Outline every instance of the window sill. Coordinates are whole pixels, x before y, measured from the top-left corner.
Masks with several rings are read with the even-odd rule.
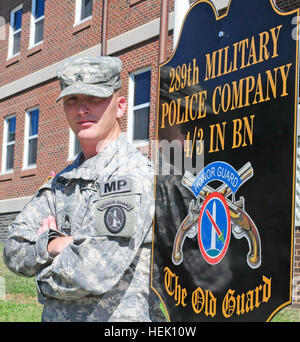
[[[28,51],[27,52],[27,57],[28,57],[42,50],[43,48],[43,42],[41,42],[33,46],[29,47]]]
[[[87,19],[78,23],[73,26],[73,34],[77,34],[76,33],[81,31],[90,27],[92,23],[92,18],[88,18],[90,19]]]
[[[13,171],[9,171],[11,172],[8,172],[0,174],[0,182],[2,182],[9,181],[13,179]]]
[[[20,54],[17,55],[12,57],[9,57],[6,62],[6,67],[7,67],[16,63],[20,61]]]
[[[130,0],[129,5],[132,6],[137,4],[145,0]]]
[[[149,140],[133,140],[132,143],[133,146],[136,147],[141,147],[148,146],[150,144]]]
[[[34,176],[36,175],[36,167],[34,166],[35,167],[24,169],[23,168],[20,174],[20,178],[24,178]]]

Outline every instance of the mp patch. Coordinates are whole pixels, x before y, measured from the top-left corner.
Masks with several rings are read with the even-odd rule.
[[[132,188],[132,183],[130,178],[120,178],[118,179],[113,179],[109,181],[100,184],[100,195],[101,197],[120,193],[131,192]]]

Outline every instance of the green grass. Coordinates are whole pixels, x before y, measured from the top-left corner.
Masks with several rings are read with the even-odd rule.
[[[283,309],[278,313],[277,313],[271,321],[272,322],[300,322],[300,309],[298,309],[290,307],[287,307]]]
[[[0,322],[41,322],[42,305],[38,303],[36,291],[35,279],[18,276],[9,271],[5,265],[2,258],[3,252],[3,243],[0,243],[0,278],[2,285],[4,282],[5,290],[4,294],[0,289]]]
[[[18,276],[9,271],[5,265],[2,258],[3,252],[3,243],[0,243],[0,281],[4,278],[5,290],[5,298],[0,300],[0,322],[41,322],[42,305],[38,303],[36,291],[35,278],[27,278]],[[300,322],[300,309],[295,309],[291,307],[286,307],[276,314],[270,322]],[[0,299],[1,297],[1,281],[0,283]]]

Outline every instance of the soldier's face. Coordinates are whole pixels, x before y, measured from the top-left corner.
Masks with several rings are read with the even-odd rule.
[[[67,96],[63,99],[63,104],[67,119],[71,128],[78,138],[81,143],[86,144],[92,144],[96,145],[101,141],[109,140],[117,134],[119,133],[120,129],[118,119],[122,117],[126,109],[126,100],[123,96],[119,96],[118,93],[114,93],[110,98],[102,98],[91,96],[78,94]]]

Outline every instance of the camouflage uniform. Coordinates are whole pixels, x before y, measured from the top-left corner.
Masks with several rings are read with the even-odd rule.
[[[153,182],[153,170],[148,160],[141,155],[134,147],[126,142],[126,137],[123,133],[119,138],[103,149],[98,155],[82,162],[82,154],[69,166],[41,187],[37,193],[9,227],[9,236],[5,243],[4,260],[9,269],[17,274],[29,277],[36,275],[39,301],[44,304],[42,321],[149,321],[148,302],[150,270],[150,256],[152,236],[152,221],[154,213]],[[51,214],[55,216],[58,229],[62,234],[73,236],[74,242],[66,247],[58,256],[52,258],[47,251],[49,230],[38,236],[37,231],[45,217]]]
[[[150,272],[150,252],[152,237],[152,221],[154,213],[153,181],[154,177],[152,165],[132,145],[128,144],[125,135],[118,137],[95,156],[84,161],[82,152],[73,163],[41,187],[36,195],[26,206],[9,228],[9,235],[4,247],[4,260],[9,269],[18,274],[29,277],[36,275],[39,302],[44,304],[42,321],[150,321],[148,304]],[[58,70],[58,77],[61,87],[61,94],[57,100],[72,94],[80,94],[105,98],[110,97],[121,85],[120,73],[122,69],[122,62],[116,57],[86,57],[69,59],[61,64]],[[72,236],[74,241],[66,247],[56,256],[49,254],[47,248],[49,240],[60,235]],[[49,215],[54,215],[59,231],[50,229],[39,235],[38,230]]]

